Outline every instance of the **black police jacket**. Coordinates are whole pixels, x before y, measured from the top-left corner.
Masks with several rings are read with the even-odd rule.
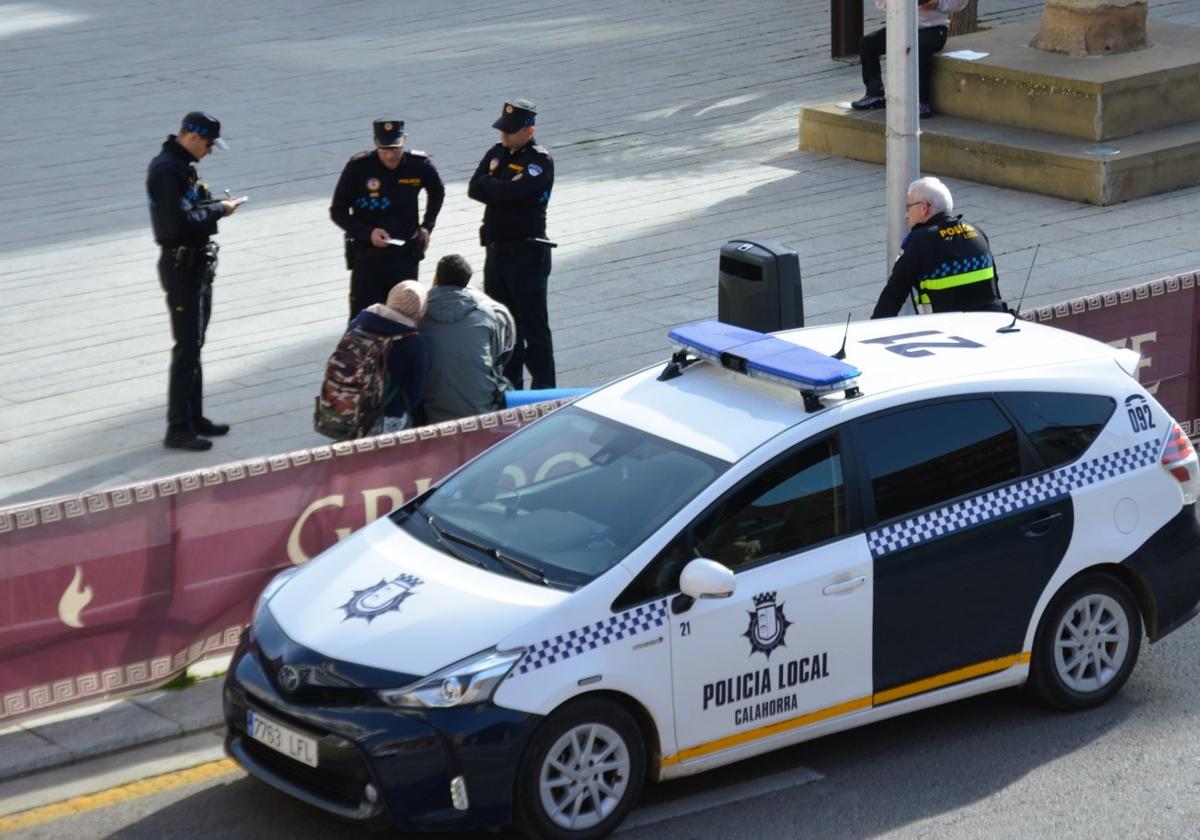
[[[906,297],[913,295],[920,307],[918,311],[1005,311],[1005,305],[998,292],[998,277],[986,235],[979,228],[961,221],[961,215],[952,218],[943,212],[913,228],[903,241],[900,253],[872,314],[872,318],[891,317],[899,312]]]
[[[406,150],[396,169],[387,169],[375,151],[359,153],[346,164],[335,189],[330,209],[331,220],[359,243],[368,244],[372,229],[379,228],[386,229],[391,237],[412,240],[419,226],[432,232],[444,201],[445,188],[438,172],[424,151]],[[426,193],[426,205],[423,219],[419,222],[418,194],[423,188]]]
[[[170,135],[162,145],[161,151],[149,164],[146,180],[146,190],[155,240],[162,246],[203,245],[217,232],[217,221],[225,215],[223,205],[211,200],[206,187],[198,183],[198,175],[194,167],[197,159],[176,141],[176,135]]]
[[[469,183],[468,196],[485,204],[482,235],[485,244],[519,241],[530,238],[544,238],[546,234],[546,212],[553,185],[554,175],[553,159],[544,147],[532,142],[512,153],[498,142],[484,155]]]

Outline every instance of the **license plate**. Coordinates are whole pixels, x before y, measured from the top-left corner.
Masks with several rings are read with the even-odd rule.
[[[318,766],[317,740],[301,734],[273,720],[251,710],[247,710],[247,731],[251,738],[291,758],[314,768]]]

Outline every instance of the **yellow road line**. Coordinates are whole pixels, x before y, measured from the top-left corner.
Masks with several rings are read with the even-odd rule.
[[[210,762],[186,769],[163,774],[95,793],[75,797],[70,799],[6,816],[0,818],[0,833],[6,833],[125,802],[201,782],[209,781],[235,772],[240,769],[236,763],[227,758]]]

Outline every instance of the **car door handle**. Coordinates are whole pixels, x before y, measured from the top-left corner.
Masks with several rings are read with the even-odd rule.
[[[1050,513],[1024,525],[1023,532],[1027,537],[1039,537],[1045,535],[1057,521],[1061,519],[1063,515],[1061,512]]]
[[[823,588],[823,595],[833,595],[840,594],[852,591],[860,587],[866,583],[866,576],[858,576],[848,580],[831,584]]]

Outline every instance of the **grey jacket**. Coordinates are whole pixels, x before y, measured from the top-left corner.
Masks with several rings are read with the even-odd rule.
[[[512,351],[515,339],[515,326],[511,315],[505,306],[476,290],[451,286],[434,286],[428,293],[425,313],[419,325],[419,331],[426,339],[429,357],[429,375],[424,404],[428,422],[440,422],[494,411],[504,406],[504,392],[511,386],[502,374],[503,365]]]

